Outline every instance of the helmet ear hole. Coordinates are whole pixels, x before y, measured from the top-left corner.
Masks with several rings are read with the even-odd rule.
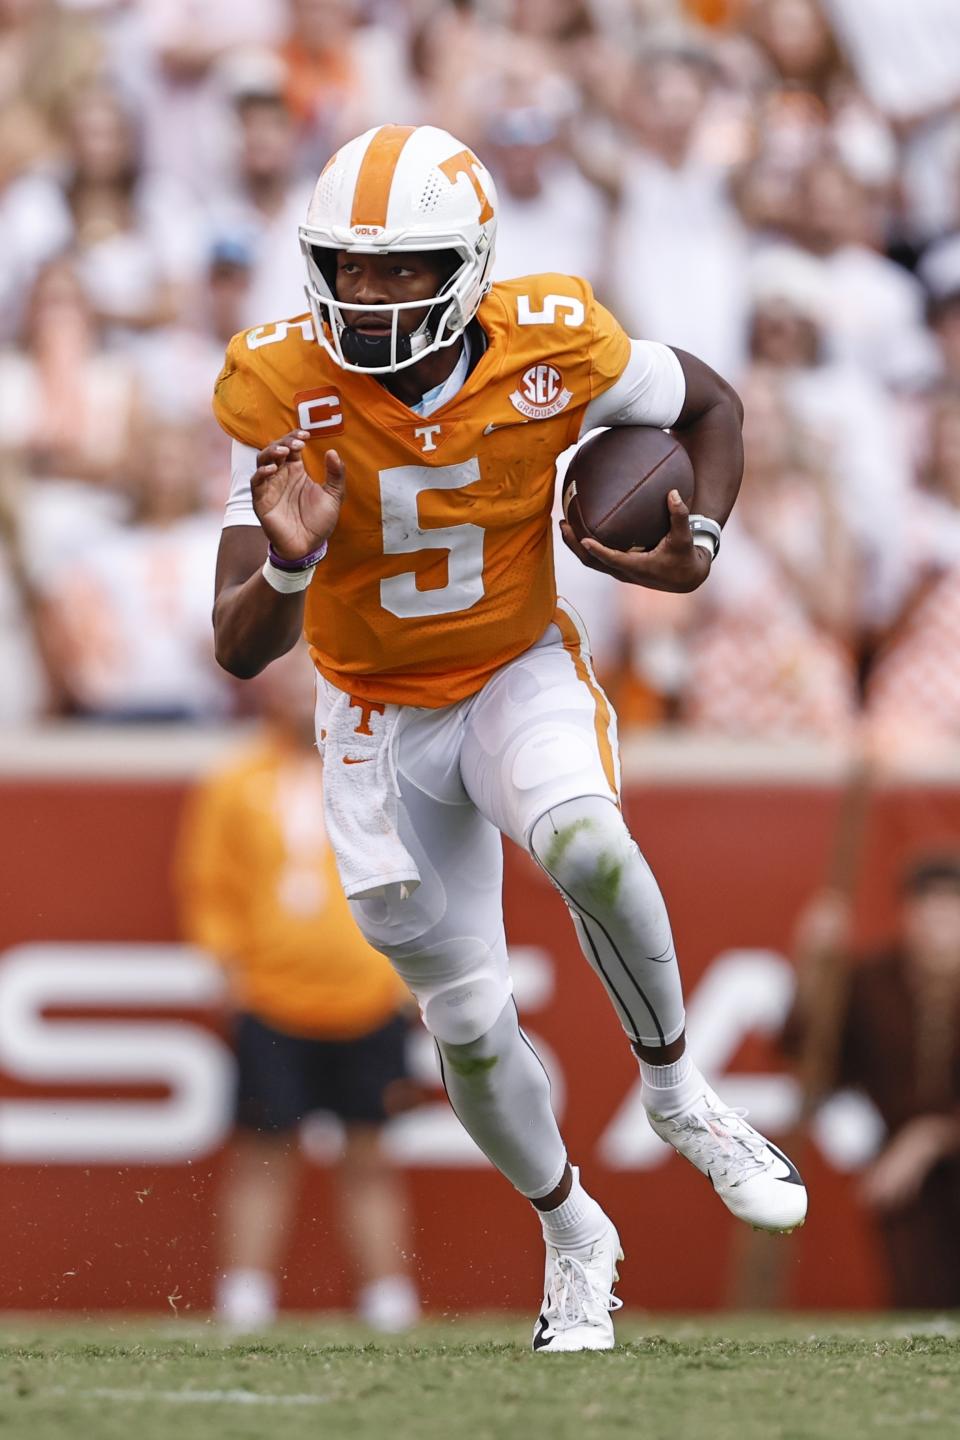
[[[442,295],[446,294],[466,263],[462,254],[454,249],[438,252],[437,257],[439,276],[438,294]]]
[[[335,286],[337,263],[336,252],[324,246],[314,244],[310,248],[312,259],[327,285],[331,294],[336,294]]]

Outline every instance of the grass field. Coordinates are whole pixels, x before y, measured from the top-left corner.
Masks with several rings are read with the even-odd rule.
[[[925,1436],[960,1440],[960,1320],[940,1317],[875,1321],[763,1316],[620,1325],[621,1346],[613,1353],[579,1356],[535,1356],[528,1348],[527,1325],[502,1320],[433,1322],[400,1344],[375,1340],[352,1323],[286,1325],[262,1341],[225,1341],[212,1326],[187,1321],[169,1326],[129,1323],[60,1326],[12,1319],[0,1327],[0,1437],[31,1440],[302,1440],[344,1436],[351,1440],[515,1440],[606,1440],[615,1436],[651,1440],[911,1440]]]

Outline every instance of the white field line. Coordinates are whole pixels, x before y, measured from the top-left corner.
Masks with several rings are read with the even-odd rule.
[[[188,1390],[156,1390],[145,1388],[108,1388],[100,1387],[82,1390],[63,1386],[58,1386],[32,1392],[33,1396],[49,1396],[82,1400],[110,1400],[136,1402],[157,1401],[166,1403],[209,1404],[225,1403],[229,1404],[279,1406],[313,1406],[328,1403],[329,1396],[313,1394],[271,1394],[240,1389]]]

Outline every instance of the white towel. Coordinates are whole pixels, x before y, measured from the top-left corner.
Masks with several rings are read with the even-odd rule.
[[[351,899],[383,894],[387,887],[400,886],[401,899],[412,893],[421,881],[416,863],[401,840],[398,829],[399,797],[395,753],[400,706],[360,707],[355,698],[331,688],[334,699],[325,721],[324,762],[324,816],[345,894]]]

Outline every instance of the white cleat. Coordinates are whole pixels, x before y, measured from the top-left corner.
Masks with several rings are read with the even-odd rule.
[[[607,1234],[595,1244],[587,1260],[582,1260],[547,1245],[544,1301],[533,1335],[533,1350],[545,1353],[612,1349],[615,1342],[611,1313],[621,1307],[622,1301],[612,1294],[613,1285],[619,1278],[617,1263],[623,1259],[618,1233],[611,1222]]]
[[[730,1212],[757,1229],[786,1234],[804,1224],[807,1211],[807,1193],[799,1173],[787,1156],[745,1121],[745,1110],[728,1108],[706,1084],[691,1107],[669,1118],[646,1112],[653,1131],[707,1176]]]

